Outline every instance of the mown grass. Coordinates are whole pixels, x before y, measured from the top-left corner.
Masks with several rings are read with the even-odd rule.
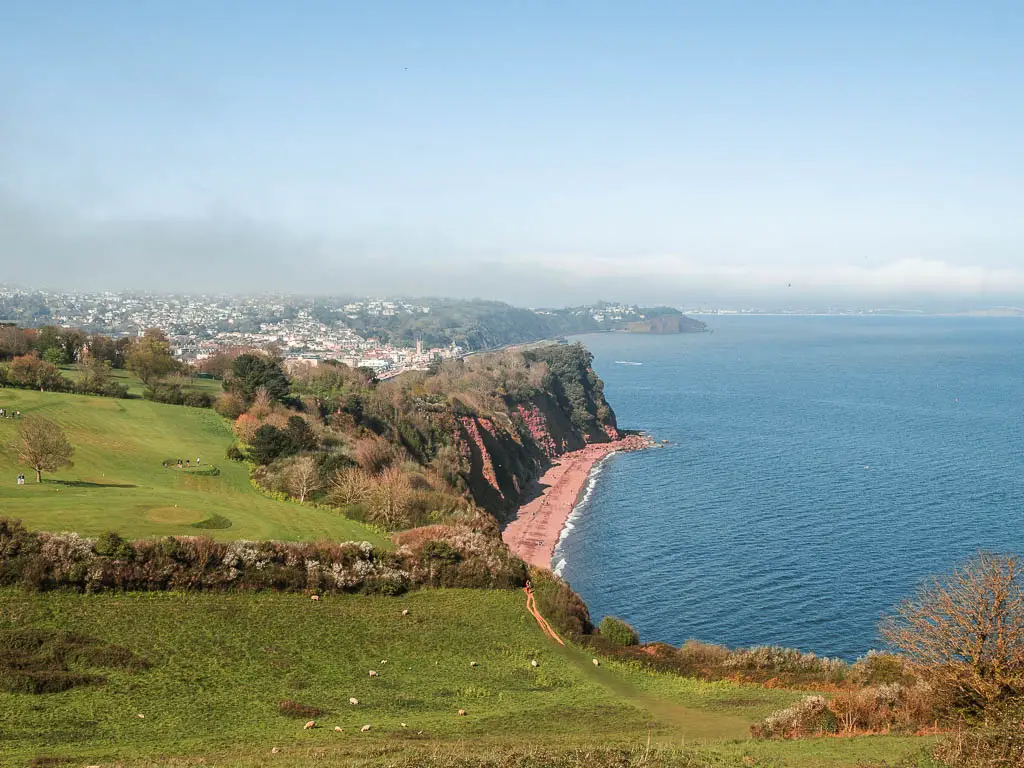
[[[130,395],[141,397],[146,388],[145,384],[130,371],[123,369],[112,369],[110,373],[114,382],[127,388]],[[186,389],[205,392],[215,396],[223,392],[223,385],[221,381],[214,379],[190,377]],[[77,365],[60,366],[61,373],[64,377],[77,382],[85,376],[85,371],[82,365]]]
[[[0,693],[0,764],[23,765],[38,757],[71,759],[76,764],[195,764],[235,766],[324,764],[416,766],[469,765],[518,766],[737,765],[852,766],[892,762],[928,746],[924,740],[884,737],[755,743],[746,738],[750,724],[799,697],[795,692],[690,680],[619,664],[592,665],[589,653],[558,647],[546,638],[526,611],[523,593],[469,590],[420,591],[397,598],[331,595],[315,603],[299,595],[146,593],[121,595],[25,594],[0,590],[0,632],[15,629],[59,629],[123,647],[151,666],[141,670],[103,669],[106,683],[47,695]],[[290,712],[298,706],[319,710],[318,727],[308,731]]]
[[[330,511],[274,500],[263,495],[249,483],[248,467],[224,457],[232,438],[229,428],[213,410],[159,404],[143,400],[127,400],[0,388],[0,407],[42,415],[62,425],[75,449],[74,467],[45,477],[43,485],[37,485],[33,474],[18,466],[15,446],[17,419],[0,419],[0,513],[21,519],[31,528],[49,530],[73,530],[88,536],[114,529],[127,538],[198,534],[193,524],[213,520],[201,532],[223,539],[338,540],[365,540],[384,545],[384,540],[366,527]],[[201,461],[221,470],[218,476],[200,476],[161,466],[170,457]],[[18,472],[25,472],[29,480],[25,486],[15,485]]]

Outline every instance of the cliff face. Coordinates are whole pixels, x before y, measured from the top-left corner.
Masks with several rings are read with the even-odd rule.
[[[619,437],[614,413],[603,396],[603,384],[590,366],[591,356],[581,345],[550,347],[525,353],[548,365],[548,374],[541,389],[526,396],[505,395],[510,416],[507,420],[465,416],[457,419],[456,444],[468,467],[465,478],[471,494],[477,503],[503,522],[529,495],[531,484],[557,456],[582,448],[589,443],[609,442]]]

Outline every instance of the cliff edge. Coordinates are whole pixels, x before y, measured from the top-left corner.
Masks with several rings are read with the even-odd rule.
[[[537,383],[536,387],[523,387],[499,392],[504,408],[490,416],[478,414],[457,417],[456,445],[466,464],[462,475],[475,502],[503,522],[523,503],[530,483],[541,475],[554,458],[591,444],[612,442],[619,437],[614,413],[603,396],[603,384],[591,366],[592,357],[582,344],[549,346],[517,353]]]

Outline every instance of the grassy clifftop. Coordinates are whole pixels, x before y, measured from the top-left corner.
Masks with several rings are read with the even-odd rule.
[[[650,743],[678,765],[741,765],[745,755],[764,765],[854,765],[894,758],[923,746],[921,741],[885,738],[763,743],[746,741],[748,725],[799,697],[797,692],[700,682],[608,662],[596,669],[582,652],[550,643],[527,612],[521,592],[467,590],[424,591],[397,598],[336,596],[315,603],[300,595],[236,594],[26,595],[0,590],[0,643],[23,631],[69,633],[126,649],[149,666],[136,671],[69,662],[71,670],[104,678],[60,693],[37,695],[0,691],[0,765],[24,765],[34,758],[69,758],[72,764],[147,764],[159,757],[187,756],[218,765],[304,764],[313,758],[322,764],[451,765],[459,759],[484,760],[504,752],[563,755],[574,750],[629,750]],[[294,717],[281,712],[282,700],[323,711]],[[702,744],[699,764],[680,744]],[[542,757],[505,765],[549,765]],[[307,719],[316,719],[318,728],[303,730]]]

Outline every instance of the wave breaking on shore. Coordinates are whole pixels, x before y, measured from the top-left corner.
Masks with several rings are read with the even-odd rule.
[[[654,444],[647,436],[631,435],[613,442],[589,444],[582,449],[562,455],[545,473],[535,485],[536,494],[533,499],[520,507],[516,518],[507,525],[502,533],[503,538],[512,551],[530,565],[550,570],[558,546],[573,528],[572,521],[578,519],[591,495],[607,458],[618,452],[641,450]]]
[[[555,575],[561,577],[567,563],[564,553],[563,544],[575,528],[575,524],[583,515],[597,485],[599,477],[607,465],[609,460],[620,451],[614,450],[597,461],[590,470],[584,490],[564,523],[555,546],[552,561],[559,560],[552,569]]]

